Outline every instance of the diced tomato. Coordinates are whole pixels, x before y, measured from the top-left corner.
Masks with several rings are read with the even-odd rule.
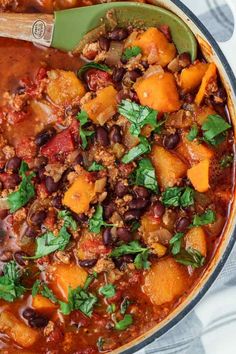
[[[71,152],[75,149],[75,145],[73,136],[77,133],[78,135],[78,129],[79,128],[75,129],[75,123],[72,123],[70,127],[54,136],[50,141],[41,148],[41,154],[46,157],[51,161],[49,162],[54,162],[58,161],[67,154]]]
[[[96,69],[89,69],[85,74],[85,79],[89,89],[93,91],[97,91],[99,89],[107,86],[111,84],[112,84],[112,82],[111,75],[107,72]]]
[[[64,337],[64,333],[62,329],[62,328],[58,327],[60,326],[55,326],[55,327],[52,332],[51,332],[47,338],[47,342],[55,343],[59,343],[63,338]]]
[[[49,70],[43,67],[41,67],[38,71],[36,75],[36,81],[38,82],[46,78],[47,76],[47,71]]]
[[[16,155],[28,163],[32,161],[36,154],[36,146],[34,142],[29,138],[24,138],[18,142],[16,146]]]

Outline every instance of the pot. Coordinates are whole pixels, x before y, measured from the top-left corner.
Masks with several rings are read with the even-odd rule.
[[[184,301],[166,318],[147,332],[129,343],[117,349],[113,353],[131,354],[144,347],[167,332],[182,320],[199,302],[203,297],[214,282],[221,271],[236,241],[236,198],[234,198],[231,207],[231,211],[226,225],[224,231],[224,235],[212,261],[208,266],[200,281]],[[190,28],[194,34],[205,57],[208,61],[216,63],[220,76],[228,95],[228,106],[235,133],[236,127],[236,79],[234,73],[236,74],[236,63],[233,49],[236,43],[236,26],[235,24],[233,36],[228,42],[222,43],[217,43],[210,33],[196,16],[179,0],[149,0],[149,3],[163,7],[171,11],[180,17]],[[236,4],[234,0],[226,0],[231,8],[235,18],[234,19],[236,24]]]

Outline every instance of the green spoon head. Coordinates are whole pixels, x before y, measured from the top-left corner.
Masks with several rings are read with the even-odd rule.
[[[66,51],[71,51],[77,46],[85,34],[102,24],[102,19],[104,19],[108,10],[114,9],[119,27],[126,27],[129,25],[133,25],[138,28],[155,27],[166,24],[170,27],[171,35],[179,53],[187,52],[191,54],[192,60],[195,60],[197,52],[197,43],[193,34],[187,25],[176,15],[168,10],[157,6],[133,2],[113,2],[103,4],[55,12],[55,24],[52,45],[54,47]]]

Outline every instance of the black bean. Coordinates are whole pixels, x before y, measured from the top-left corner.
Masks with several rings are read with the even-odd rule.
[[[142,209],[146,207],[148,205],[149,201],[146,199],[141,198],[137,198],[132,200],[129,202],[129,208],[132,209]]]
[[[133,263],[134,261],[134,257],[131,255],[125,255],[121,257],[122,261],[125,263]]]
[[[46,166],[48,163],[48,158],[44,156],[40,156],[36,158],[35,161],[35,166],[36,168],[40,168]]]
[[[185,52],[180,54],[178,60],[179,58],[179,63],[180,67],[184,68],[190,65],[191,63],[191,57],[189,53]]]
[[[143,69],[148,69],[149,66],[148,61],[144,60],[142,62],[141,60],[141,65],[145,68]]]
[[[121,128],[117,125],[113,125],[110,130],[109,132],[109,136],[110,142],[115,143],[121,143],[122,141]]]
[[[116,67],[113,69],[112,78],[113,82],[116,83],[120,82],[122,80],[125,73],[125,68],[121,67]]]
[[[55,192],[57,191],[59,187],[59,183],[58,182],[54,182],[53,178],[50,176],[46,176],[45,182],[46,188],[47,190],[50,194]]]
[[[21,180],[18,174],[10,174],[12,175],[8,175],[6,179],[3,182],[4,188],[9,189],[13,189],[19,184]]]
[[[99,45],[102,50],[107,51],[109,50],[110,44],[110,40],[107,38],[103,36],[102,35],[99,39]]]
[[[114,192],[116,196],[121,198],[129,192],[129,186],[124,184],[122,181],[120,181],[116,184]]]
[[[137,220],[139,219],[141,215],[141,211],[139,210],[130,210],[126,212],[125,212],[124,216],[124,220],[127,222],[134,221],[132,220]]]
[[[190,104],[193,103],[194,99],[194,95],[191,93],[187,93],[184,97],[185,102]]]
[[[103,146],[108,146],[109,144],[109,140],[107,130],[103,127],[98,127],[96,130],[96,138],[97,142]]]
[[[111,229],[109,228],[105,228],[105,230],[103,232],[103,243],[106,247],[107,246],[112,244],[112,240]]]
[[[18,251],[14,253],[14,258],[17,263],[21,266],[23,266],[27,265],[28,261],[29,260],[23,258],[29,256],[28,254],[22,251]]]
[[[28,320],[35,317],[36,315],[36,313],[34,309],[30,308],[26,308],[23,312],[22,315],[24,318]]]
[[[46,327],[49,321],[47,317],[38,315],[34,316],[36,317],[30,318],[28,322],[31,327],[34,328],[41,328]]]
[[[62,207],[62,199],[61,197],[57,195],[58,196],[56,196],[52,199],[52,203],[53,207],[55,207],[57,209],[61,209]]]
[[[158,218],[164,215],[165,211],[165,207],[164,206],[160,201],[156,201],[153,205],[152,207],[154,216]]]
[[[84,162],[82,154],[78,154],[75,160],[75,163],[80,165],[81,166],[85,165],[84,164]]]
[[[31,220],[32,224],[37,225],[37,226],[41,225],[47,216],[47,215],[46,211],[42,210],[38,210],[40,211],[36,211],[31,217]]]
[[[14,157],[8,160],[5,166],[6,171],[10,171],[17,172],[19,170],[21,163],[21,159],[19,157],[15,156]]]
[[[50,127],[43,130],[39,133],[36,136],[35,140],[35,144],[40,147],[47,143],[56,133],[56,129],[52,127]]]
[[[115,204],[112,202],[110,202],[110,203],[104,206],[104,215],[106,220],[110,218],[114,212],[115,210]]]
[[[175,149],[179,143],[180,139],[179,135],[176,131],[176,133],[165,136],[163,142],[164,147],[169,150]]]
[[[132,234],[128,229],[124,227],[119,227],[121,228],[117,228],[117,235],[118,239],[127,243],[131,241],[132,241]]]
[[[32,227],[28,226],[25,232],[25,236],[32,238],[35,238],[37,235],[36,229],[35,231]]]
[[[72,211],[71,212],[71,213],[74,219],[79,223],[83,223],[87,222],[88,218],[84,213],[82,213],[78,214]]]
[[[96,259],[89,259],[83,260],[79,260],[79,265],[82,267],[86,268],[90,268],[96,265],[97,261],[97,257]]]
[[[42,167],[38,168],[37,172],[37,176],[38,176],[40,182],[44,181],[46,176],[45,175],[45,169],[42,165]]]
[[[188,228],[190,224],[190,221],[188,217],[181,217],[178,221],[177,219],[176,226],[176,231],[179,232],[185,232]]]
[[[128,37],[129,33],[127,29],[125,28],[120,28],[118,27],[116,28],[112,31],[110,32],[108,36],[109,36],[109,39],[116,41],[120,41]]]
[[[136,196],[142,198],[148,198],[150,194],[150,192],[145,187],[141,186],[134,186],[133,190]]]
[[[139,78],[142,74],[143,73],[139,70],[137,69],[133,69],[135,70],[129,71],[129,76],[131,80],[132,81],[136,81],[138,77]]]

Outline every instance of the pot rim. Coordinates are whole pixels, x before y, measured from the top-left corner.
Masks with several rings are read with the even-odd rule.
[[[212,285],[223,268],[231,252],[236,241],[236,223],[232,230],[226,247],[222,254],[221,258],[218,262],[206,281],[200,288],[198,293],[186,304],[182,310],[171,319],[167,323],[144,339],[140,339],[139,343],[135,344],[129,348],[119,351],[115,351],[116,353],[127,354],[131,354],[143,348],[167,332],[180,322],[184,318],[189,314],[200,301]],[[171,0],[171,2],[179,8],[201,32],[206,38],[208,42],[213,48],[225,71],[231,85],[232,90],[235,97],[236,97],[236,79],[232,69],[226,58],[219,45],[205,26],[189,8],[179,0]],[[129,343],[125,344],[129,346]],[[230,215],[232,212],[231,208]],[[214,256],[213,258],[212,263],[214,260]]]

